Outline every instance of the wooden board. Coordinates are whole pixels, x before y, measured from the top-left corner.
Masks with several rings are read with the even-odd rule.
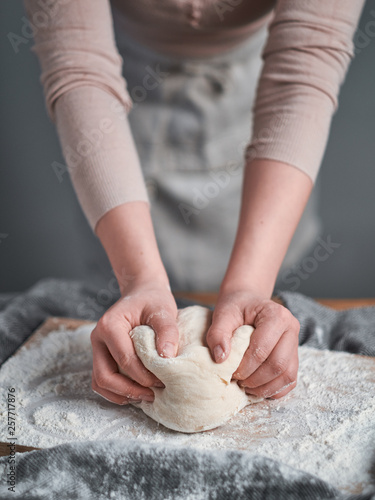
[[[254,445],[261,444],[268,439],[273,439],[278,431],[276,426],[281,417],[277,414],[278,402],[269,400],[256,405],[257,409],[253,414],[242,415],[238,422],[209,432],[221,442],[220,447],[224,447],[226,442],[230,443],[230,447],[240,449],[249,449]],[[46,320],[41,326],[23,345],[12,357],[17,358],[25,349],[29,349],[36,343],[41,342],[51,332],[62,328],[70,330],[75,330],[80,326],[91,322],[67,318],[61,318],[53,317]],[[352,360],[356,360],[356,369],[364,378],[371,379],[375,385],[375,360],[369,357],[347,354]],[[333,394],[338,389],[332,387],[332,381],[321,380],[322,390],[326,390],[328,395]],[[246,422],[252,425],[252,432],[256,431],[251,437],[243,435],[243,427],[244,417]],[[286,402],[286,407],[290,404],[296,408],[301,400],[296,388],[290,403]],[[344,483],[343,488],[352,493],[361,492],[363,485],[352,485],[348,487]],[[24,452],[39,448],[30,447],[24,442],[16,447],[16,451]],[[5,456],[9,454],[9,449],[6,442],[1,442],[0,447],[0,456]],[[342,397],[345,397],[345,391],[355,391],[355,386],[348,381],[348,386],[343,389]],[[325,352],[316,351],[315,355],[318,364]],[[137,436],[137,424],[135,424],[130,437]],[[332,409],[321,407],[319,411],[331,412]],[[156,433],[161,432],[157,426],[149,431]],[[139,410],[130,408],[134,412],[139,416]],[[169,431],[163,431],[167,436]],[[281,418],[286,418],[284,413]],[[110,410],[112,405],[108,403]]]
[[[370,306],[375,306],[375,298],[344,299],[337,299],[317,298],[315,300],[323,305],[330,307],[337,310],[342,310],[350,308],[354,308]],[[183,298],[199,302],[200,303],[210,305],[215,304],[217,299],[218,295],[217,293],[209,292],[177,292],[173,294],[178,298]],[[273,297],[273,301],[274,300],[281,303],[280,299]]]

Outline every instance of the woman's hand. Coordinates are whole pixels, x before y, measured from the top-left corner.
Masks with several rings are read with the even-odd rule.
[[[156,345],[159,355],[166,357],[173,357],[177,354],[178,340],[178,330],[176,322],[177,308],[175,301],[164,281],[160,283],[148,283],[134,286],[105,313],[98,322],[91,335],[93,358],[92,389],[107,400],[122,405],[132,402],[153,401],[154,394],[150,387],[164,387],[162,383],[150,372],[145,368],[136,354],[129,333],[133,328],[139,325],[148,325],[154,329],[156,336]],[[120,373],[119,366],[126,376]]]
[[[136,201],[122,204],[108,211],[97,223],[96,232],[109,258],[118,281],[122,297],[104,314],[93,331],[91,337],[93,352],[93,364],[92,389],[110,401],[121,404],[143,400],[151,401],[155,398],[150,386],[163,387],[162,383],[144,367],[135,352],[129,333],[135,326],[146,325],[152,327],[156,335],[156,345],[159,356],[172,357],[176,355],[178,343],[177,314],[177,307],[170,290],[168,278],[160,257],[153,229],[149,206],[146,202]],[[119,366],[126,375],[119,373]]]
[[[312,181],[304,172],[293,166],[272,160],[258,158],[247,162],[245,169],[240,218],[234,245],[226,273],[220,288],[219,298],[213,316],[213,322],[207,334],[207,341],[215,360],[219,362],[225,360],[229,354],[231,338],[234,330],[243,325],[252,325],[255,329],[251,337],[250,345],[233,377],[245,388],[248,393],[263,397],[281,398],[296,386],[298,366],[298,345],[299,323],[288,310],[270,300],[279,270],[312,188]]]
[[[276,399],[285,395],[295,387],[297,382],[298,362],[298,344],[299,322],[286,308],[266,298],[262,298],[248,290],[221,294],[214,311],[212,324],[207,334],[207,343],[216,362],[223,362],[229,356],[232,334],[237,328],[243,325],[252,325],[255,329],[251,337],[250,344],[239,366],[232,377],[238,380],[240,386],[245,388],[246,393],[262,397]]]

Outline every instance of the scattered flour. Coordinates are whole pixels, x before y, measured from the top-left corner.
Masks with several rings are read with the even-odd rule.
[[[8,387],[14,387],[17,407],[16,431],[18,444],[39,447],[49,447],[66,442],[115,438],[135,438],[150,443],[169,443],[175,445],[186,445],[202,449],[242,449],[278,460],[288,465],[316,475],[337,487],[352,492],[360,492],[375,479],[370,470],[374,467],[375,449],[375,399],[374,390],[375,374],[374,359],[343,353],[317,350],[305,347],[299,347],[300,360],[299,381],[296,389],[280,400],[267,400],[244,409],[223,427],[200,434],[183,434],[166,429],[149,418],[140,410],[131,406],[119,406],[106,401],[91,390],[91,372],[92,358],[90,336],[94,324],[87,324],[74,331],[62,329],[56,330],[30,347],[23,347],[17,356],[8,360],[0,369],[0,399],[5,402]],[[0,416],[0,440],[6,440],[7,433],[4,404]]]

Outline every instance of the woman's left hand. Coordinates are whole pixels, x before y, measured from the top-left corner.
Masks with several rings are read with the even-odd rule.
[[[300,325],[297,319],[284,307],[269,299],[261,297],[250,291],[238,291],[229,293],[220,294],[213,315],[212,324],[207,333],[207,343],[216,362],[223,362],[228,356],[230,351],[233,332],[242,325],[250,325],[254,327],[249,346],[239,366],[232,377],[238,380],[240,386],[245,388],[246,393],[266,398],[281,398],[294,388],[297,382],[298,362],[298,338]]]

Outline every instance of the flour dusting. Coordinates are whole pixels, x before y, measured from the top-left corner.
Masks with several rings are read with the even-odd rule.
[[[60,328],[29,347],[23,347],[17,356],[8,360],[0,370],[0,396],[5,402],[8,386],[16,389],[16,429],[18,444],[44,448],[67,442],[119,438],[135,438],[145,442],[189,446],[201,449],[242,449],[278,460],[288,465],[315,475],[339,488],[358,493],[374,482],[371,472],[375,456],[375,399],[374,390],[375,374],[374,359],[344,353],[318,350],[306,347],[299,347],[300,362],[299,379],[296,389],[280,400],[267,400],[247,407],[222,427],[204,433],[184,434],[169,430],[150,419],[140,409],[130,406],[118,406],[103,399],[91,390],[91,374],[92,358],[90,334],[95,324],[91,323],[72,331]],[[4,441],[7,434],[4,404],[0,416],[0,439]]]

